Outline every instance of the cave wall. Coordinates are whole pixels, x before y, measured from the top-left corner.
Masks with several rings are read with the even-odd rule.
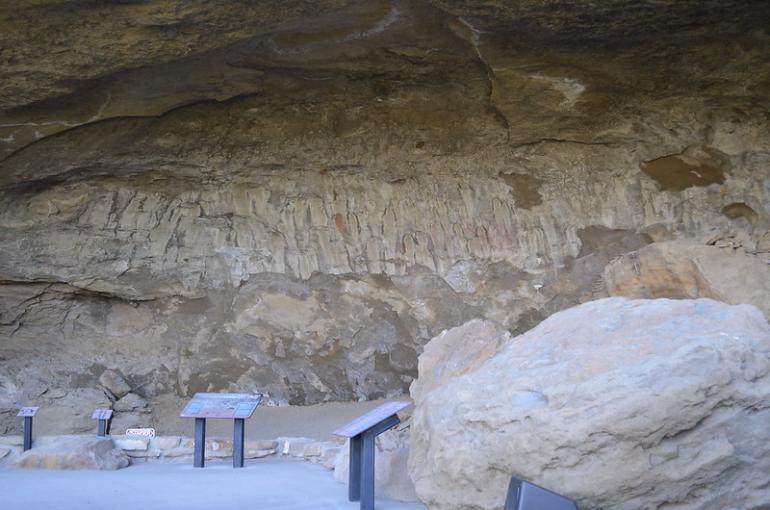
[[[612,260],[655,241],[733,236],[759,256],[770,251],[770,37],[759,21],[768,8],[738,2],[726,13],[721,3],[672,2],[654,16],[646,1],[637,12],[619,0],[591,10],[577,2],[511,3],[372,1],[188,3],[160,0],[144,2],[36,2],[16,12],[0,9],[3,44],[0,93],[0,433],[16,429],[15,407],[32,400],[58,410],[68,430],[86,430],[91,407],[114,399],[98,380],[106,369],[116,370],[149,406],[117,413],[123,424],[164,424],[152,405],[172,408],[196,391],[264,391],[272,404],[305,404],[386,397],[403,393],[416,375],[416,357],[432,335],[478,316],[496,320],[512,331],[525,331],[555,311],[607,294],[601,273]]]

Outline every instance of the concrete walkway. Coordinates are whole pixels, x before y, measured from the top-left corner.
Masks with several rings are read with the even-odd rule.
[[[247,462],[245,469],[233,469],[230,462],[211,462],[203,469],[196,469],[187,464],[149,463],[139,464],[117,471],[73,471],[0,469],[0,507],[4,510],[202,510],[230,509],[239,510],[358,510],[359,504],[347,502],[347,486],[334,481],[331,472],[317,465],[302,461],[279,459],[262,459]],[[405,503],[379,498],[375,501],[377,510],[424,510],[425,506],[418,503]]]

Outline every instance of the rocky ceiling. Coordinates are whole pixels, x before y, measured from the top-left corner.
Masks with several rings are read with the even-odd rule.
[[[676,88],[711,97],[732,93],[765,102],[768,98],[766,25],[770,19],[770,4],[758,0],[689,0],[681,1],[647,0],[389,1],[385,0],[261,1],[95,1],[44,0],[7,3],[0,7],[0,149],[6,156],[37,140],[85,124],[126,116],[156,116],[201,100],[222,101],[244,95],[265,96],[315,82],[371,80],[383,97],[394,84],[420,81],[449,82],[465,88],[493,86],[479,82],[479,66],[493,77],[497,66],[507,73],[527,68],[569,103],[586,88],[596,101],[586,101],[584,117],[595,117],[602,110],[620,107],[616,100],[626,94],[661,96]],[[560,83],[551,75],[568,74],[572,79]],[[522,116],[535,113],[520,106]],[[514,136],[525,143],[533,137]],[[614,102],[601,101],[611,94]]]
[[[416,373],[416,356],[431,336],[474,317],[491,318],[511,330],[523,331],[556,311],[608,293],[604,271],[618,257],[636,269],[636,251],[649,243],[677,239],[700,243],[723,237],[761,266],[770,246],[770,2],[742,0],[528,0],[116,1],[24,0],[0,3],[0,359],[0,429],[13,426],[11,406],[33,398],[60,409],[63,419],[83,410],[82,427],[91,427],[85,411],[114,394],[95,389],[107,369],[126,377],[135,402],[172,401],[164,406],[122,404],[124,424],[141,423],[145,414],[168,412],[193,391],[261,390],[276,404],[371,398],[403,393]],[[174,420],[155,414],[161,428]],[[644,261],[667,250],[649,249]],[[613,289],[629,287],[613,277]]]

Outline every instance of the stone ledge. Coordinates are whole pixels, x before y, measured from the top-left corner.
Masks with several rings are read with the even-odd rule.
[[[273,440],[246,440],[244,446],[244,459],[257,459],[276,455],[297,458],[317,463],[328,469],[333,469],[338,456],[345,451],[344,444],[337,441],[319,441],[314,439],[299,437],[283,437]],[[192,462],[194,451],[194,438],[182,436],[168,436],[144,437],[120,435],[109,436],[116,449],[125,453],[132,462],[155,461],[178,462]],[[232,457],[232,439],[212,437],[206,439],[205,460],[226,459]],[[22,436],[0,436],[0,464],[7,463],[9,459],[14,459],[21,455]],[[84,436],[41,436],[34,439],[33,448],[45,448],[69,437],[77,437],[85,439],[96,436],[82,435]]]

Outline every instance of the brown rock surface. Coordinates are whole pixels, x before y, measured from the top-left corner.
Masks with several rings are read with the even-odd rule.
[[[687,241],[671,241],[660,243],[655,243],[617,258],[605,268],[604,278],[610,295],[632,298],[670,298],[681,299],[705,297],[715,299],[732,304],[754,304],[770,319],[770,262],[761,254],[747,253],[742,249],[736,249],[731,246],[720,247]]]
[[[739,233],[756,244],[770,240],[770,163],[767,3],[743,1],[511,1],[207,1],[90,2],[25,0],[0,7],[0,340],[0,433],[20,432],[11,410],[32,399],[51,411],[66,432],[89,430],[88,413],[126,391],[103,396],[99,379],[106,369],[122,375],[131,392],[149,403],[148,412],[118,411],[116,425],[173,428],[172,412],[155,410],[157,402],[175,410],[196,391],[264,391],[268,402],[297,404],[382,398],[404,393],[416,375],[418,353],[438,332],[476,318],[494,320],[510,331],[523,332],[554,312],[606,294],[602,276],[609,261],[660,239],[691,239]]]

